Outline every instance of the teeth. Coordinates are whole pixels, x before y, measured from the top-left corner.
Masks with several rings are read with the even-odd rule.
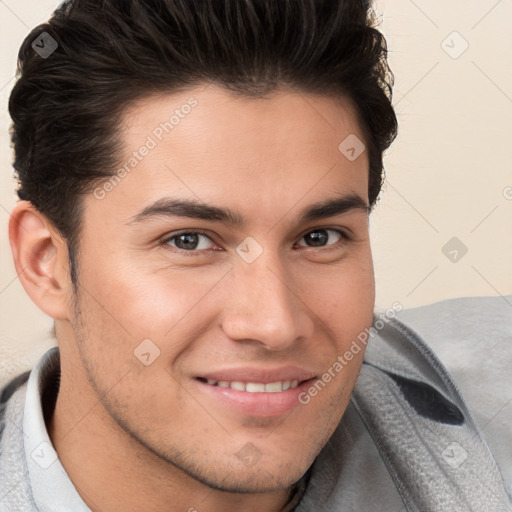
[[[248,392],[265,392],[265,384],[261,383],[246,383],[246,389],[244,389]]]
[[[295,388],[299,385],[299,380],[285,381],[279,381],[271,383],[258,383],[250,382],[246,383],[239,381],[218,381],[211,379],[207,379],[207,384],[225,388],[229,388],[240,391],[244,391],[252,393],[259,393],[264,392],[271,393],[280,392]]]
[[[265,384],[265,392],[281,392],[283,389],[283,383],[281,382],[273,382],[275,383],[271,383]]]
[[[233,381],[235,382],[231,382],[231,386],[229,386],[233,389],[241,391],[245,391],[246,390],[246,386],[243,382]]]

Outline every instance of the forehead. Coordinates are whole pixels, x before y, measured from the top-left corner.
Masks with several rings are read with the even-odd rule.
[[[130,105],[120,122],[120,135],[124,146],[118,167],[121,177],[113,181],[105,198],[110,205],[131,215],[135,207],[140,208],[164,195],[185,196],[216,203],[229,203],[234,209],[255,208],[262,212],[265,208],[288,207],[308,197],[312,202],[327,195],[329,191],[344,193],[355,192],[367,198],[368,166],[367,152],[363,150],[357,158],[346,158],[347,141],[359,152],[364,146],[364,136],[352,104],[347,98],[315,95],[282,90],[262,98],[253,98],[237,95],[219,86],[209,84],[178,93],[147,96]]]

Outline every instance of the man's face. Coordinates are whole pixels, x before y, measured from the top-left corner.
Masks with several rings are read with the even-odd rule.
[[[374,280],[368,229],[368,212],[363,208],[333,209],[305,220],[301,215],[315,204],[348,196],[358,196],[368,204],[368,153],[341,152],[338,147],[349,135],[364,139],[351,105],[346,101],[281,91],[265,99],[240,98],[212,84],[178,94],[147,98],[132,106],[123,119],[124,152],[119,168],[127,164],[120,178],[86,196],[78,260],[77,314],[60,342],[63,359],[63,378],[73,379],[80,392],[94,394],[102,406],[93,413],[113,423],[112,443],[129,442],[141,465],[145,453],[176,466],[208,485],[231,491],[258,492],[286,487],[301,477],[335,429],[345,409],[364,357],[361,350],[304,406],[298,399],[346,352],[359,333],[371,325],[374,300]],[[192,217],[205,205],[231,210],[242,222]],[[171,201],[193,201],[199,206],[195,211],[172,208]],[[66,360],[77,345],[79,355],[66,369]],[[177,108],[176,116],[162,128]]]

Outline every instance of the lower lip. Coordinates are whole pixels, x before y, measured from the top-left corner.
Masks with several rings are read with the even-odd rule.
[[[199,380],[195,379],[195,383],[199,386],[201,392],[206,394],[210,397],[234,410],[246,415],[261,417],[275,417],[288,413],[300,404],[298,397],[309,388],[315,379],[311,379],[303,382],[295,388],[280,392],[258,392],[254,393],[216,386],[208,384]]]

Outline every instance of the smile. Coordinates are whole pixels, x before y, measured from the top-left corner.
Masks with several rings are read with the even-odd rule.
[[[250,393],[276,393],[285,391],[296,388],[298,387],[300,382],[296,379],[294,380],[278,381],[269,383],[253,382],[231,381],[219,381],[211,379],[200,379],[204,382],[212,386],[223,388],[230,388],[239,391],[244,391]]]
[[[263,417],[278,417],[289,413],[295,408],[301,405],[298,398],[300,394],[306,391],[316,379],[311,373],[291,368],[292,369],[267,372],[249,369],[217,372],[204,376],[198,376],[194,379],[196,391],[206,398],[208,406],[220,408],[224,414],[240,414],[244,416]]]

